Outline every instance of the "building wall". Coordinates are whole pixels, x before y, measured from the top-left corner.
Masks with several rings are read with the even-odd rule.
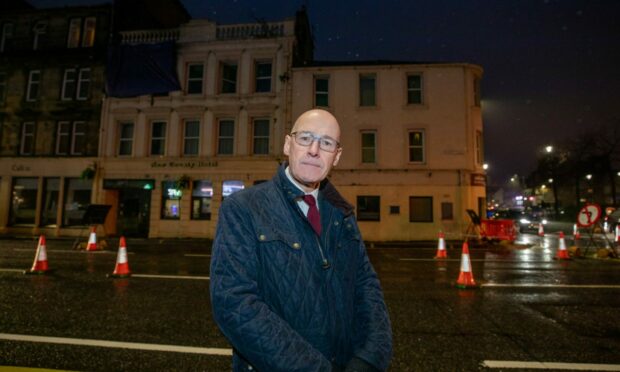
[[[72,196],[66,197],[72,190],[66,186],[73,182],[84,183],[80,179],[84,170],[95,166],[98,149],[99,120],[104,87],[105,62],[111,19],[111,8],[108,4],[102,6],[20,10],[10,11],[0,15],[0,25],[13,24],[11,35],[0,35],[4,42],[3,48],[0,52],[0,73],[3,77],[4,92],[0,97],[0,231],[7,234],[46,231],[55,235],[66,234],[79,234],[83,226],[73,226],[71,222],[62,227],[60,221],[76,221],[68,214],[77,214],[78,205],[64,205],[72,200]],[[20,207],[19,182],[24,180],[33,180],[39,187],[29,198],[36,201],[37,209],[25,211],[29,223],[12,223],[11,211]],[[66,70],[75,70],[75,86],[82,82],[82,96],[67,93],[63,99],[63,88]],[[29,75],[32,70],[40,71],[38,94],[28,98]],[[25,152],[22,132],[24,123],[32,123],[32,146]],[[78,43],[70,47],[68,42],[71,22],[78,25]],[[46,224],[47,219],[42,216],[42,202],[50,203],[46,212],[49,217],[55,215],[56,223]],[[92,42],[82,42],[91,39],[87,37],[87,19],[95,20]],[[53,193],[46,185],[51,181],[58,185]],[[67,138],[66,145],[58,146],[59,138]],[[49,210],[50,206],[58,205],[57,211]],[[62,128],[68,128],[66,132],[58,130],[62,122]],[[80,81],[80,69],[83,74]]]
[[[476,131],[482,133],[481,109],[475,102],[474,81],[481,78],[482,70],[477,66],[462,64],[402,64],[398,65],[367,65],[363,66],[339,65],[319,67],[295,68],[293,74],[293,117],[315,106],[315,77],[329,78],[329,105],[323,108],[333,112],[342,127],[341,143],[343,154],[337,167],[332,171],[331,179],[348,201],[356,207],[363,235],[367,240],[401,240],[434,239],[440,229],[456,238],[461,236],[470,222],[465,209],[471,209],[479,213],[479,198],[485,198],[483,159],[476,157]],[[410,197],[432,197],[432,222],[410,222]],[[360,75],[375,75],[375,106],[360,107]],[[409,160],[409,134],[410,130],[423,131],[425,140],[423,161],[415,162]],[[359,196],[379,196],[378,220],[366,221],[360,215]],[[422,76],[422,103],[409,104],[407,97],[407,78],[410,74]],[[362,161],[362,134],[365,130],[375,132],[375,162],[367,163]],[[452,218],[442,218],[442,203],[452,203]]]
[[[104,103],[102,115],[103,124],[101,134],[101,183],[108,179],[153,179],[155,187],[151,192],[148,235],[155,237],[213,237],[217,220],[217,211],[223,197],[222,185],[224,181],[241,181],[247,188],[257,181],[271,179],[282,157],[284,126],[290,114],[290,84],[286,78],[290,73],[294,35],[294,21],[274,22],[274,33],[258,38],[249,36],[256,25],[236,25],[220,26],[205,20],[194,20],[180,27],[178,43],[177,71],[183,91],[172,92],[166,97],[144,96],[129,98],[107,98]],[[185,176],[190,180],[189,186],[183,190],[179,205],[179,219],[169,220],[162,217],[163,194],[168,192],[161,182],[173,182]],[[210,181],[213,186],[210,220],[192,220],[192,194],[195,181]],[[198,121],[200,129],[199,150],[197,155],[184,155],[184,124],[192,120]],[[256,119],[269,120],[268,153],[257,155],[254,150],[254,123]],[[220,120],[232,120],[234,124],[233,154],[220,154],[218,148]],[[164,155],[151,155],[151,126],[154,121],[165,121],[167,129]],[[272,65],[270,92],[256,92],[255,73],[255,61],[270,61]],[[133,148],[131,155],[119,155],[119,125],[125,122],[134,123]],[[222,93],[222,63],[237,63],[237,85],[235,93]],[[203,65],[204,76],[201,93],[190,93],[188,86],[189,65]],[[115,191],[104,188],[98,198],[100,202],[113,200]]]

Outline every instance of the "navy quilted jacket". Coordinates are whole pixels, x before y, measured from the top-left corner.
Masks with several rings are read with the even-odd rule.
[[[353,358],[364,361],[379,370],[386,370],[392,354],[392,336],[389,318],[378,279],[368,259],[351,207],[327,180],[322,183],[318,199],[322,225],[322,237],[318,237],[295,202],[303,194],[286,178],[284,164],[271,181],[260,184],[234,194],[224,200],[221,207],[211,260],[210,283],[212,307],[216,322],[233,346],[233,370],[288,371],[330,371],[333,365],[345,367]]]

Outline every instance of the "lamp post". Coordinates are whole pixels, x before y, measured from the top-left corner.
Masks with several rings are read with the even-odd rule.
[[[555,169],[556,158],[554,155],[554,148],[552,145],[548,145],[545,147],[545,151],[548,155],[547,160],[549,167],[551,178],[548,180],[552,187],[554,206],[554,213],[556,219],[559,215],[559,203],[557,191],[557,182],[553,182],[556,180]]]

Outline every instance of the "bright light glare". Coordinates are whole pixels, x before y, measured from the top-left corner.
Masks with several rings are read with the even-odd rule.
[[[489,168],[489,165],[486,163],[483,164],[483,169],[486,170]]]
[[[592,180],[592,175],[591,174],[587,174],[586,177],[586,179],[590,180],[591,178]]]
[[[547,153],[551,153],[553,150],[553,146],[549,145],[545,147],[545,150]]]

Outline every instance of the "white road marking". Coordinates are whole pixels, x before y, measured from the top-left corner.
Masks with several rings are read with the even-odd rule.
[[[557,261],[551,260],[542,260],[520,261],[497,260],[495,259],[471,259],[470,257],[470,261],[483,262],[492,263],[521,264],[544,263],[551,263]],[[457,258],[440,259],[430,258],[399,258],[400,261],[410,261],[431,262],[454,261],[460,261],[461,257]]]
[[[26,270],[24,269],[18,269],[4,268],[0,268],[0,272],[18,272],[22,273]]]
[[[576,363],[541,362],[510,361],[499,361],[485,360],[482,365],[488,368],[496,368],[543,369],[566,370],[576,370],[599,371],[620,371],[620,365],[614,364],[598,364]]]
[[[90,253],[99,254],[117,254],[117,251],[99,250],[95,251],[75,250],[57,249],[53,249],[51,250],[46,248],[46,252],[50,253],[81,253],[81,254],[85,253],[92,254]],[[14,251],[23,252],[31,252],[35,253],[36,252],[36,248],[32,249],[20,248],[13,248]],[[135,254],[132,252],[126,252],[129,254]]]
[[[186,254],[183,256],[190,257],[211,257],[211,255],[209,254]]]
[[[551,284],[523,283],[516,283],[512,284],[508,283],[483,283],[480,287],[493,287],[516,288],[576,288],[599,289],[620,289],[620,285],[591,284],[590,285],[582,284]]]
[[[232,349],[220,348],[210,348],[183,346],[173,345],[124,342],[102,340],[74,338],[52,337],[0,333],[0,340],[32,342],[86,346],[142,350],[187,353],[226,356],[232,356]]]
[[[193,276],[171,275],[165,275],[145,274],[132,274],[132,277],[145,278],[171,279],[175,279],[196,280],[210,280],[210,277],[206,276]]]

